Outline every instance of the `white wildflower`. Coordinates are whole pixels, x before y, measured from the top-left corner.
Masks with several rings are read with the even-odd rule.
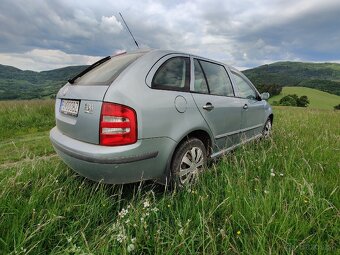
[[[143,204],[144,208],[148,208],[150,205],[149,201],[147,199]]]
[[[276,175],[274,174],[276,173],[272,172],[269,174],[273,177]]]
[[[118,214],[119,217],[122,218],[123,218],[127,215],[128,211],[128,210],[123,208]]]
[[[280,173],[280,176],[283,177],[285,175],[282,173]]]
[[[220,229],[219,231],[221,236],[223,237],[221,238],[225,238],[226,234],[225,230],[224,229]]]
[[[152,208],[151,211],[154,212],[158,212],[160,210],[156,207],[154,208]]]
[[[127,250],[128,252],[132,252],[135,248],[135,245],[131,243],[131,244],[128,245]]]
[[[121,233],[118,233],[116,240],[120,243],[121,243],[126,240],[127,237],[126,236],[123,232],[119,232]]]

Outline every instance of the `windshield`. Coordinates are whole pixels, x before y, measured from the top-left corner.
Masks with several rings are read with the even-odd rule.
[[[75,80],[73,84],[80,85],[109,85],[114,79],[118,77],[118,75],[132,63],[145,53],[132,53],[130,54],[126,54],[118,55],[113,57],[109,60],[91,70]]]

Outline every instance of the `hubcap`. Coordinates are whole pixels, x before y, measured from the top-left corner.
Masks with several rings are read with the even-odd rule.
[[[266,139],[268,137],[270,136],[271,128],[271,122],[269,121],[268,120],[264,128],[263,135]]]
[[[182,184],[190,183],[194,182],[197,178],[198,174],[202,169],[204,165],[204,160],[203,151],[198,147],[193,147],[185,153],[183,157],[180,165],[180,169],[178,175],[179,175],[179,179]]]

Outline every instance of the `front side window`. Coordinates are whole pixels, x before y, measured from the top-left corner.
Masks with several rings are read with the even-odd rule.
[[[190,59],[187,57],[176,57],[169,59],[164,63],[161,66],[157,71],[152,81],[152,88],[161,89],[173,90],[182,91],[188,91],[190,82]]]
[[[255,91],[248,83],[243,77],[236,73],[232,72],[233,78],[235,82],[238,89],[238,97],[257,100],[257,94]]]
[[[229,96],[234,96],[234,94],[231,82],[229,77],[224,67],[221,65],[216,64],[200,60],[199,62],[201,65],[205,74],[208,84],[210,92],[210,94],[214,95]]]

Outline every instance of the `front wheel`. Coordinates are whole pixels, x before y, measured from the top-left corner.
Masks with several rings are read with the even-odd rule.
[[[272,123],[270,118],[268,118],[266,122],[262,132],[263,138],[265,138],[265,139],[270,137],[272,130]]]
[[[207,152],[205,147],[202,141],[196,138],[189,138],[178,147],[174,155],[171,166],[171,170],[172,180],[173,184],[177,185],[181,187],[189,185],[194,183],[197,181],[199,173],[203,171],[206,167],[207,163]]]

